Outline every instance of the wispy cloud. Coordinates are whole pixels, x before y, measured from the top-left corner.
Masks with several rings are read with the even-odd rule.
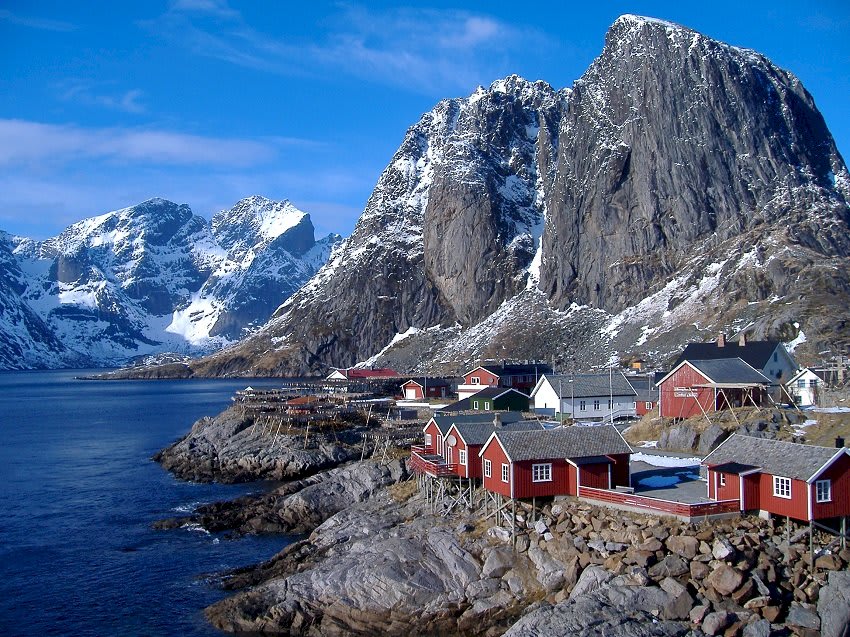
[[[85,128],[72,125],[60,125],[8,119],[0,121],[0,166],[39,162],[59,162],[70,160],[77,162],[84,157],[127,162],[146,162],[177,165],[245,166],[260,164],[274,159],[277,154],[277,145],[274,141],[215,138],[169,131],[119,128]]]
[[[88,81],[80,80],[69,80],[60,84],[61,99],[71,101],[90,106],[95,106],[135,114],[145,113],[145,107],[141,102],[144,92],[138,89],[133,89],[117,93],[108,93],[104,87]]]
[[[4,9],[0,9],[0,21],[10,22],[9,23],[34,29],[61,32],[67,32],[76,30],[76,25],[66,22],[48,19],[20,15]]]
[[[236,65],[272,73],[290,75],[325,75],[332,72],[425,93],[443,93],[448,90],[468,90],[479,83],[488,82],[505,72],[504,61],[510,53],[521,48],[544,48],[552,45],[540,31],[506,23],[489,16],[458,10],[439,10],[411,8],[376,11],[356,5],[341,5],[337,13],[328,20],[326,33],[314,41],[275,37],[247,23],[241,14],[221,0],[179,0],[169,11],[147,27],[200,55],[214,58]]]

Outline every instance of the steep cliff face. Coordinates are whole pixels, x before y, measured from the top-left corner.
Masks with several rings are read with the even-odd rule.
[[[602,54],[576,83],[560,130],[557,176],[549,193],[541,287],[557,308],[576,302],[619,312],[645,298],[647,290],[656,289],[692,255],[694,245],[708,238],[715,245],[758,228],[763,235],[781,220],[786,240],[828,255],[848,254],[846,190],[835,188],[835,176],[847,173],[823,119],[799,80],[755,52],[728,46],[674,24],[626,15],[610,27]]]
[[[271,324],[238,355],[231,351],[200,364],[210,373],[228,373],[248,365],[267,373],[291,373],[319,369],[330,364],[347,365],[370,356],[399,334],[425,327],[476,324],[525,287],[544,224],[538,156],[551,158],[564,96],[542,82],[532,83],[514,76],[477,91],[468,98],[442,101],[407,132],[401,146],[380,178],[352,235],[335,251],[328,264],[307,285],[281,306]]]
[[[850,300],[848,212],[850,177],[820,114],[799,81],[757,53],[723,44],[681,26],[648,18],[621,16],[609,30],[602,53],[571,89],[557,90],[512,76],[466,98],[442,101],[411,128],[377,185],[354,232],[324,269],[277,311],[276,318],[252,340],[196,365],[197,373],[252,372],[290,374],[361,362],[390,363],[402,369],[440,368],[452,372],[482,357],[537,357],[580,366],[604,365],[613,356],[639,352],[661,361],[688,340],[705,338],[720,329],[807,343],[811,348],[850,342],[844,308]]]
[[[159,198],[73,224],[58,236],[42,242],[4,235],[0,241],[2,325],[0,340],[0,368],[54,367],[121,364],[133,357],[167,351],[204,354],[244,335],[266,321],[275,309],[319,269],[340,237],[332,235],[316,243],[310,216],[285,203],[253,196],[216,215],[211,225],[186,207]]]

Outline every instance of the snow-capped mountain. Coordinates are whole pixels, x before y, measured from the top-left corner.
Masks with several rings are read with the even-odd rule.
[[[159,198],[75,223],[56,237],[40,242],[4,234],[0,239],[0,258],[3,262],[0,301],[3,305],[0,368],[17,368],[121,364],[134,357],[167,351],[195,354],[211,352],[264,322],[278,305],[318,270],[340,238],[334,234],[316,243],[310,217],[287,202],[276,202],[253,196],[216,215],[211,224],[188,208]]]
[[[846,347],[850,340],[846,311],[850,297],[850,175],[819,112],[798,79],[755,52],[726,45],[677,24],[624,15],[608,31],[601,54],[572,88],[559,90],[512,75],[461,99],[443,100],[411,128],[380,178],[356,228],[315,277],[278,309],[270,323],[242,345],[193,363],[194,373],[211,375],[242,370],[256,373],[295,374],[368,361],[412,369],[433,361],[454,371],[479,358],[532,357],[581,366],[605,365],[615,355],[646,354],[660,362],[688,340],[711,338],[718,330],[784,339],[809,348]]]

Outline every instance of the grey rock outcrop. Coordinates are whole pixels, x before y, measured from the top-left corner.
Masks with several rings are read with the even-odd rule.
[[[361,455],[361,449],[354,446],[360,441],[360,434],[355,430],[332,436],[319,432],[308,435],[276,435],[244,417],[238,407],[231,407],[214,418],[204,418],[195,423],[189,433],[181,440],[156,454],[153,459],[180,478],[196,481],[238,482],[265,479],[283,480],[304,477],[323,469],[331,468]]]

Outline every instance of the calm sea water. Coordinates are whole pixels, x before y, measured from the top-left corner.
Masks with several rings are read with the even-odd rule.
[[[191,529],[156,531],[149,527],[157,519],[186,512],[199,503],[234,497],[262,489],[262,485],[205,485],[178,481],[149,459],[153,453],[185,434],[198,417],[217,414],[228,404],[234,391],[245,387],[246,381],[219,380],[90,382],[73,380],[80,372],[46,372],[0,373],[0,635],[220,635],[204,621],[201,608],[223,597],[211,580],[214,572],[266,559],[286,545],[285,537],[254,537],[232,540]],[[279,382],[250,380],[252,387],[274,387]]]

